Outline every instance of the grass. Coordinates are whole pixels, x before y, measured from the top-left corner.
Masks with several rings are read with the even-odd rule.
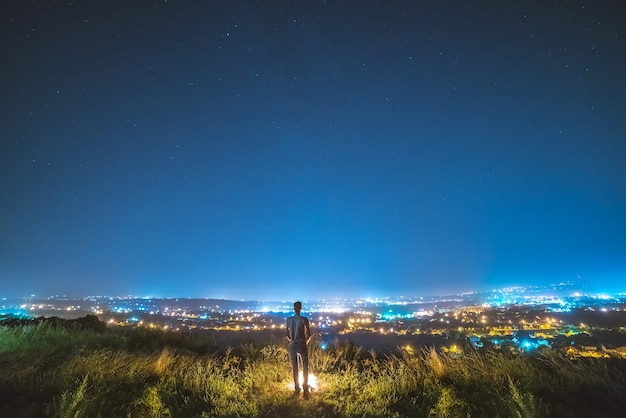
[[[323,351],[313,342],[310,354],[311,371],[318,376],[319,388],[309,400],[293,399],[288,386],[291,375],[286,345],[275,341],[264,344],[244,342],[234,347],[220,345],[206,333],[186,334],[139,329],[101,333],[52,327],[43,324],[14,328],[0,327],[0,416],[23,417],[392,417],[626,417],[626,361],[622,359],[569,358],[565,355],[547,350],[531,355],[494,351],[472,351],[452,356],[428,347],[414,353],[398,350],[392,355],[380,355],[374,351],[367,352],[352,344],[342,344]]]

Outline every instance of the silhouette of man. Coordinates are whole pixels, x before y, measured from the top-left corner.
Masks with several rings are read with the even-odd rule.
[[[289,350],[290,358],[293,370],[293,375],[295,391],[295,395],[298,396],[300,392],[300,388],[298,376],[299,369],[298,364],[298,358],[301,358],[303,373],[303,393],[305,397],[309,397],[308,374],[308,344],[311,338],[310,327],[308,318],[301,316],[302,303],[298,301],[294,303],[294,310],[295,314],[287,319],[286,323],[287,333],[287,338],[289,341]]]

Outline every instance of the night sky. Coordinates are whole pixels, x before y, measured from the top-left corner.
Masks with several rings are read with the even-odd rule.
[[[0,3],[0,296],[53,295],[119,295],[311,300],[316,298],[433,295],[517,285],[581,281],[608,290],[626,291],[626,8],[622,1],[154,1],[5,1]]]

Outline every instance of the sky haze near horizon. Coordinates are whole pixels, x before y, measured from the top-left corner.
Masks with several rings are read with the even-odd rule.
[[[606,290],[626,290],[626,18],[622,2],[571,1],[566,3],[350,1],[204,2],[5,2],[0,5],[0,101],[3,121],[0,158],[0,295],[136,295],[254,299],[301,299],[446,294],[512,285],[543,284],[579,279]]]

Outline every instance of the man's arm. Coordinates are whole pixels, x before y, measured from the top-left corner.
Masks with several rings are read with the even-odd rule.
[[[292,339],[290,335],[290,323],[289,319],[291,318],[288,318],[286,322],[286,336],[287,340],[291,342]]]
[[[306,344],[308,345],[312,337],[311,334],[310,329],[310,325],[308,319],[305,322],[305,330]]]

